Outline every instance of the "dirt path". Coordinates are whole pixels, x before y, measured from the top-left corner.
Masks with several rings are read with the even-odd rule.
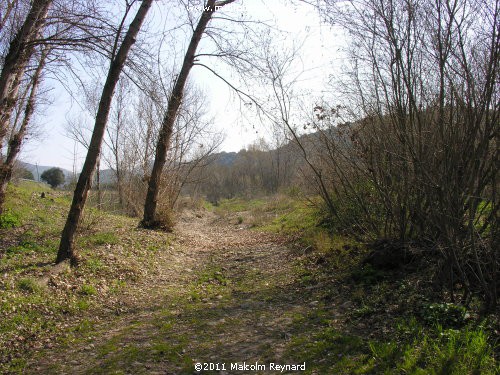
[[[275,235],[253,231],[209,213],[184,215],[177,227],[174,247],[158,253],[160,274],[152,275],[128,290],[118,311],[111,311],[101,317],[90,334],[79,342],[66,344],[46,352],[30,365],[27,373],[108,374],[196,374],[194,363],[219,363],[219,371],[205,371],[201,373],[235,373],[229,369],[231,363],[282,363],[286,346],[290,339],[295,316],[303,314],[315,306],[316,301],[307,300],[296,285],[293,248],[286,240]],[[298,357],[296,363],[303,363]]]

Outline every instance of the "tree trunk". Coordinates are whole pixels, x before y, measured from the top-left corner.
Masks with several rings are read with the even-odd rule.
[[[155,228],[163,226],[156,218],[156,213],[161,175],[166,161],[166,157],[170,144],[170,140],[177,115],[183,97],[184,89],[189,73],[194,63],[196,50],[208,24],[216,8],[220,7],[232,2],[233,0],[218,2],[214,0],[209,0],[206,5],[203,13],[194,31],[184,58],[181,70],[178,76],[168,102],[167,111],[163,119],[156,150],[155,158],[152,171],[149,180],[144,209],[144,215],[141,224],[144,228]]]
[[[10,44],[8,52],[5,57],[2,70],[0,76],[0,151],[4,137],[6,136],[11,114],[16,101],[17,95],[21,82],[21,78],[28,63],[34,51],[34,45],[31,41],[39,32],[44,24],[46,16],[52,0],[34,0],[29,12],[22,26],[13,39]]]
[[[119,206],[122,211],[125,208],[124,205],[123,180],[123,174],[121,169],[120,162],[117,150],[115,156],[116,166],[116,170],[115,172],[117,187],[118,192]]]
[[[129,52],[136,39],[136,37],[151,6],[153,0],[143,0],[139,9],[134,19],[130,25],[125,37],[116,55],[111,62],[106,81],[102,93],[97,113],[93,132],[84,165],[76,186],[72,202],[65,226],[62,233],[61,240],[57,256],[56,264],[68,259],[75,265],[76,257],[74,251],[74,240],[76,232],[91,184],[92,178],[100,152],[102,142],[105,130],[114,92],[122,70]]]
[[[100,183],[100,158],[99,156],[97,160],[96,173],[96,180],[97,200],[97,206],[98,210],[101,210],[102,206],[102,193]]]
[[[24,117],[18,131],[14,134],[9,142],[9,147],[6,159],[0,166],[0,215],[3,211],[3,208],[7,186],[11,179],[14,164],[21,147],[22,142],[25,136],[28,125],[34,112],[35,102],[38,87],[41,80],[41,74],[45,64],[45,60],[49,52],[45,51],[42,54],[40,61],[34,74],[32,81],[30,94],[24,110]]]

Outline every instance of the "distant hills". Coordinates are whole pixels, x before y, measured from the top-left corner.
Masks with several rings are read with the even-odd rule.
[[[216,164],[225,166],[229,166],[233,164],[234,164],[235,160],[237,159],[238,155],[236,152],[219,152],[221,153],[214,154],[213,157],[214,159]]]
[[[21,161],[19,161],[18,164],[29,171],[33,174],[35,180],[41,182],[40,177],[43,172],[56,166],[47,166],[37,165]],[[115,175],[114,171],[110,169],[101,170],[100,174],[100,178],[101,184],[106,184],[115,182]],[[69,183],[75,176],[72,171],[67,170],[63,168],[57,167],[62,170],[65,176],[65,184]]]
[[[57,166],[49,166],[37,165],[22,161],[18,161],[18,164],[32,173],[36,181],[41,181],[40,178],[43,172],[47,170]],[[239,155],[235,152],[221,152],[213,155],[214,159],[217,164],[227,166],[232,165]],[[106,184],[115,182],[116,179],[114,171],[110,169],[100,170],[100,178],[101,184]],[[74,177],[72,171],[67,170],[63,168],[57,167],[61,169],[65,176],[66,183],[70,182]]]
[[[65,176],[65,184],[69,183],[75,176],[74,176],[73,172],[66,169],[55,166],[50,166],[38,165],[22,161],[18,161],[18,164],[29,171],[33,174],[35,180],[41,182],[40,177],[44,171],[54,167],[60,168],[63,172]],[[240,156],[240,153],[234,152],[227,152],[223,151],[219,153],[213,154],[213,161],[216,165],[229,166],[233,165]],[[116,181],[115,172],[110,169],[100,170],[100,182],[104,185],[113,183]]]
[[[36,165],[29,163],[21,161],[18,161],[18,164],[29,171],[33,174],[35,180],[41,182],[40,177],[44,171],[45,171],[54,167],[55,166],[48,166]],[[70,181],[73,177],[73,172],[67,170],[62,168],[60,168],[63,172],[64,173],[66,182]]]

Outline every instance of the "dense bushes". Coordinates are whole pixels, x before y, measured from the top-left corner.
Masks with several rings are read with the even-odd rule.
[[[479,295],[489,309],[497,305],[499,284],[498,231],[498,126],[499,120],[498,79],[500,43],[497,27],[499,9],[491,9],[487,0],[472,4],[461,3],[449,8],[444,2],[426,1],[408,4],[389,0],[375,3],[359,0],[356,7],[332,5],[326,9],[326,15],[349,31],[353,45],[349,75],[342,83],[343,105],[335,107],[320,104],[314,109],[313,124],[318,133],[303,140],[316,169],[314,179],[334,221],[341,228],[350,228],[352,232],[370,237],[382,237],[404,242],[417,240],[430,245],[429,249],[440,254],[439,271],[446,282],[451,301],[455,300],[456,289],[460,289],[463,302],[468,302],[472,294]]]

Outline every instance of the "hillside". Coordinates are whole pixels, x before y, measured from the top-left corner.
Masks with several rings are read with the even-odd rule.
[[[54,166],[45,166],[34,164],[29,163],[22,161],[18,161],[18,164],[32,173],[36,181],[41,182],[40,177],[43,173],[44,172],[49,169],[54,168]],[[60,168],[63,172],[65,176],[66,181],[70,181],[74,174],[70,171],[62,168]]]

